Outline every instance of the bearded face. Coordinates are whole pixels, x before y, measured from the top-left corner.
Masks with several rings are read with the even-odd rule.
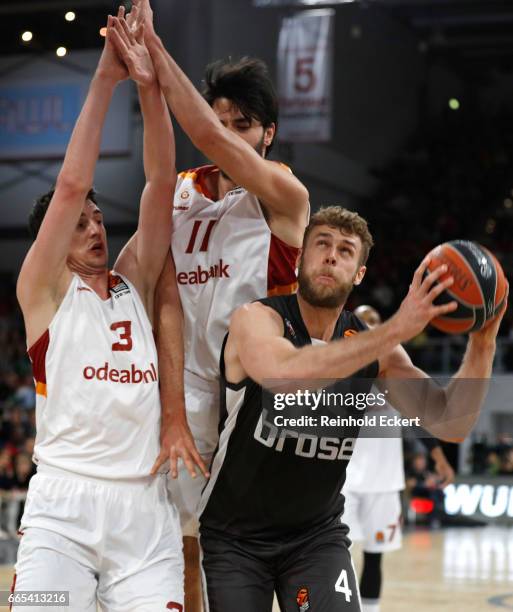
[[[365,266],[361,265],[360,260],[362,244],[358,236],[346,234],[337,228],[333,228],[329,226],[319,226],[312,231],[301,257],[298,275],[298,292],[304,300],[313,306],[324,308],[339,308],[345,304],[355,284],[359,284],[365,272]]]
[[[304,267],[302,260],[299,267],[298,282],[298,292],[307,302],[313,306],[324,308],[337,308],[344,305],[352,290],[356,274],[352,277],[350,281],[339,280],[328,270],[311,271],[309,274]]]

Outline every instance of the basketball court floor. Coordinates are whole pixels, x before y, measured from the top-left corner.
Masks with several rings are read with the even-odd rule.
[[[384,556],[384,583],[382,612],[502,612],[513,609],[513,527],[501,527],[490,526],[482,528],[451,528],[435,531],[418,530],[405,535],[403,549]],[[16,552],[16,542],[0,542],[0,590],[9,590],[12,579],[12,566]],[[355,545],[352,549],[356,566],[360,566],[361,550]],[[7,611],[7,607],[0,607],[0,612]]]

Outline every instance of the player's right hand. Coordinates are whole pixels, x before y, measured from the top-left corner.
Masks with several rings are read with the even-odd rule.
[[[450,276],[442,282],[438,282],[439,278],[447,272],[447,265],[441,265],[431,272],[425,275],[432,257],[426,256],[415,272],[408,293],[396,314],[398,326],[404,341],[411,339],[420,333],[433,318],[452,312],[457,309],[457,302],[453,301],[442,305],[434,305],[434,300],[444,291],[453,284],[454,278]]]
[[[149,0],[133,0],[133,6],[137,6],[139,13],[139,19],[144,25],[145,37],[156,36],[153,23],[153,12]]]
[[[144,23],[138,20],[138,8],[134,5],[131,15],[135,15],[135,30],[131,28],[123,16],[114,18],[109,21],[108,34],[111,38],[117,52],[122,59],[132,79],[140,86],[151,86],[156,80],[156,75],[152,60],[148,50],[144,42]]]
[[[180,415],[174,418],[172,416],[167,423],[163,423],[161,427],[161,450],[151,470],[151,474],[155,475],[165,462],[169,459],[170,465],[170,472],[173,479],[178,478],[178,459],[182,460],[192,478],[196,478],[197,475],[196,468],[200,470],[206,478],[210,478],[210,474],[196,447],[194,440],[186,419]]]
[[[116,83],[123,80],[127,79],[129,75],[126,67],[117,52],[112,41],[112,37],[109,32],[112,28],[114,21],[113,17],[109,15],[107,25],[107,33],[103,51],[98,64],[97,73],[99,75],[111,79]],[[124,7],[120,5],[118,12],[118,17],[124,17],[125,11]]]

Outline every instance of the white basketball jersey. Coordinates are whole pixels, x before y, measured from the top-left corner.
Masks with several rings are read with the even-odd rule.
[[[104,301],[75,274],[66,295],[48,329],[29,350],[36,384],[36,420],[37,432],[34,456],[35,462],[92,477],[119,479],[130,479],[148,475],[159,452],[159,430],[160,410],[157,354],[151,325],[144,307],[133,284],[112,272],[109,276],[110,297]]]
[[[208,191],[205,178],[210,175],[216,176],[219,171],[215,166],[205,166],[179,175],[174,200],[172,247],[185,322],[185,369],[208,381],[217,381],[219,374],[219,360],[222,341],[227,331],[231,314],[239,305],[270,295],[293,293],[297,288],[295,272],[298,249],[288,245],[272,234],[264,216],[258,198],[241,187],[227,193],[222,200],[215,201]]]
[[[386,434],[392,437],[380,438],[359,437],[356,441],[352,457],[347,467],[346,478],[342,491],[343,494],[346,490],[361,493],[371,493],[399,491],[405,488],[404,465],[401,427],[387,427]],[[381,415],[392,416],[400,414],[387,403],[383,408],[366,411],[369,416],[377,416],[378,422]]]

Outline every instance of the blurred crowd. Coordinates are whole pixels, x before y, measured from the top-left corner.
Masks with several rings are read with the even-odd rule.
[[[475,440],[472,446],[470,459],[472,472],[474,474],[485,474],[491,476],[508,476],[513,477],[513,435],[508,433],[504,433],[497,436],[496,440],[491,442],[485,437]]]
[[[0,277],[0,460],[0,539],[16,535],[17,529],[23,508],[28,483],[35,470],[32,458],[35,436],[35,394],[30,363],[26,353],[25,339],[21,315],[17,307],[13,280],[9,277]]]
[[[414,271],[424,256],[436,245],[453,239],[467,239],[479,242],[495,254],[503,266],[506,276],[513,278],[513,175],[513,116],[510,110],[498,112],[493,116],[484,116],[481,111],[461,108],[457,113],[449,109],[440,116],[421,122],[422,127],[395,161],[375,173],[381,182],[381,190],[369,201],[365,202],[362,212],[368,220],[376,243],[371,255],[366,280],[355,294],[356,304],[370,303],[386,317],[394,312],[407,292]],[[510,308],[501,327],[500,336],[513,339],[513,312]],[[441,337],[440,333],[428,326],[425,333],[414,342],[421,346],[428,337]],[[513,349],[503,354],[504,369],[513,370]]]

